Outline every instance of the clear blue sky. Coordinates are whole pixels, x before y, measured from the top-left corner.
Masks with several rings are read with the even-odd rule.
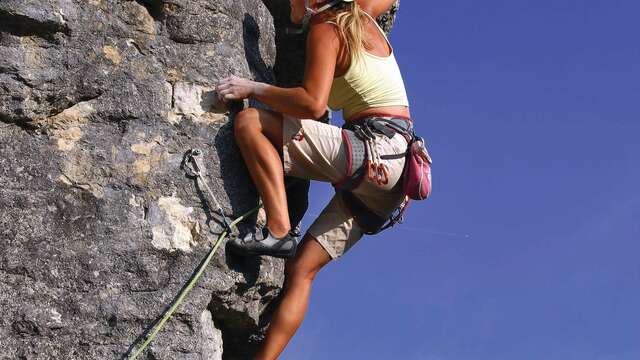
[[[405,80],[417,129],[428,139],[434,160],[434,193],[430,201],[413,203],[406,224],[376,237],[364,238],[340,260],[329,264],[317,278],[307,318],[281,359],[302,360],[348,359],[457,360],[640,360],[640,2],[636,0],[483,0],[404,1],[391,39]],[[331,188],[321,183],[312,187],[312,204],[306,225],[331,197]]]

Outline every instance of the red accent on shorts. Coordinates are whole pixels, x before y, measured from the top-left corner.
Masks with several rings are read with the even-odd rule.
[[[305,140],[304,139],[304,133],[301,132],[292,136],[292,140],[299,141]]]

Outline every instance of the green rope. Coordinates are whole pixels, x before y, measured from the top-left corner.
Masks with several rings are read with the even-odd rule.
[[[127,359],[131,360],[135,360],[148,346],[154,339],[187,295],[195,285],[204,272],[206,267],[212,259],[218,248],[224,239],[228,234],[228,230],[224,230],[220,235],[205,260],[198,269],[196,274],[181,292],[176,300],[173,304],[164,314],[162,318],[154,327],[151,333],[147,337],[145,341],[141,346],[133,355]],[[258,205],[244,214],[237,218],[230,224],[230,228],[235,226],[262,207],[262,203]]]

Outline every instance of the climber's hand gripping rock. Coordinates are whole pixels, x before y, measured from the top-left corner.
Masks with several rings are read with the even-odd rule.
[[[259,83],[248,79],[246,79],[232,75],[232,76],[220,80],[216,86],[216,90],[219,100],[226,102],[232,100],[242,100],[253,95]]]

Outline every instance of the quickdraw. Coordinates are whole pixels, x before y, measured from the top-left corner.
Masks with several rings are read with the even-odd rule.
[[[232,233],[230,222],[227,218],[222,207],[208,185],[204,177],[205,169],[203,165],[201,164],[200,159],[202,155],[202,151],[198,149],[189,149],[184,156],[181,165],[181,169],[183,169],[188,176],[196,179],[196,181],[199,179],[213,200],[224,225],[224,229],[230,234]]]
[[[373,163],[368,159],[366,164],[367,172],[367,178],[370,182],[375,183],[379,185],[387,185],[389,180],[388,172],[387,167],[383,164],[379,164]]]
[[[366,159],[364,164],[366,177],[368,181],[376,184],[380,186],[389,184],[389,175],[387,167],[382,162],[382,156],[378,153],[377,138],[372,129],[368,126],[360,126],[356,125],[354,128],[354,132],[359,139],[363,141],[366,151]],[[372,128],[377,130],[377,126]]]

